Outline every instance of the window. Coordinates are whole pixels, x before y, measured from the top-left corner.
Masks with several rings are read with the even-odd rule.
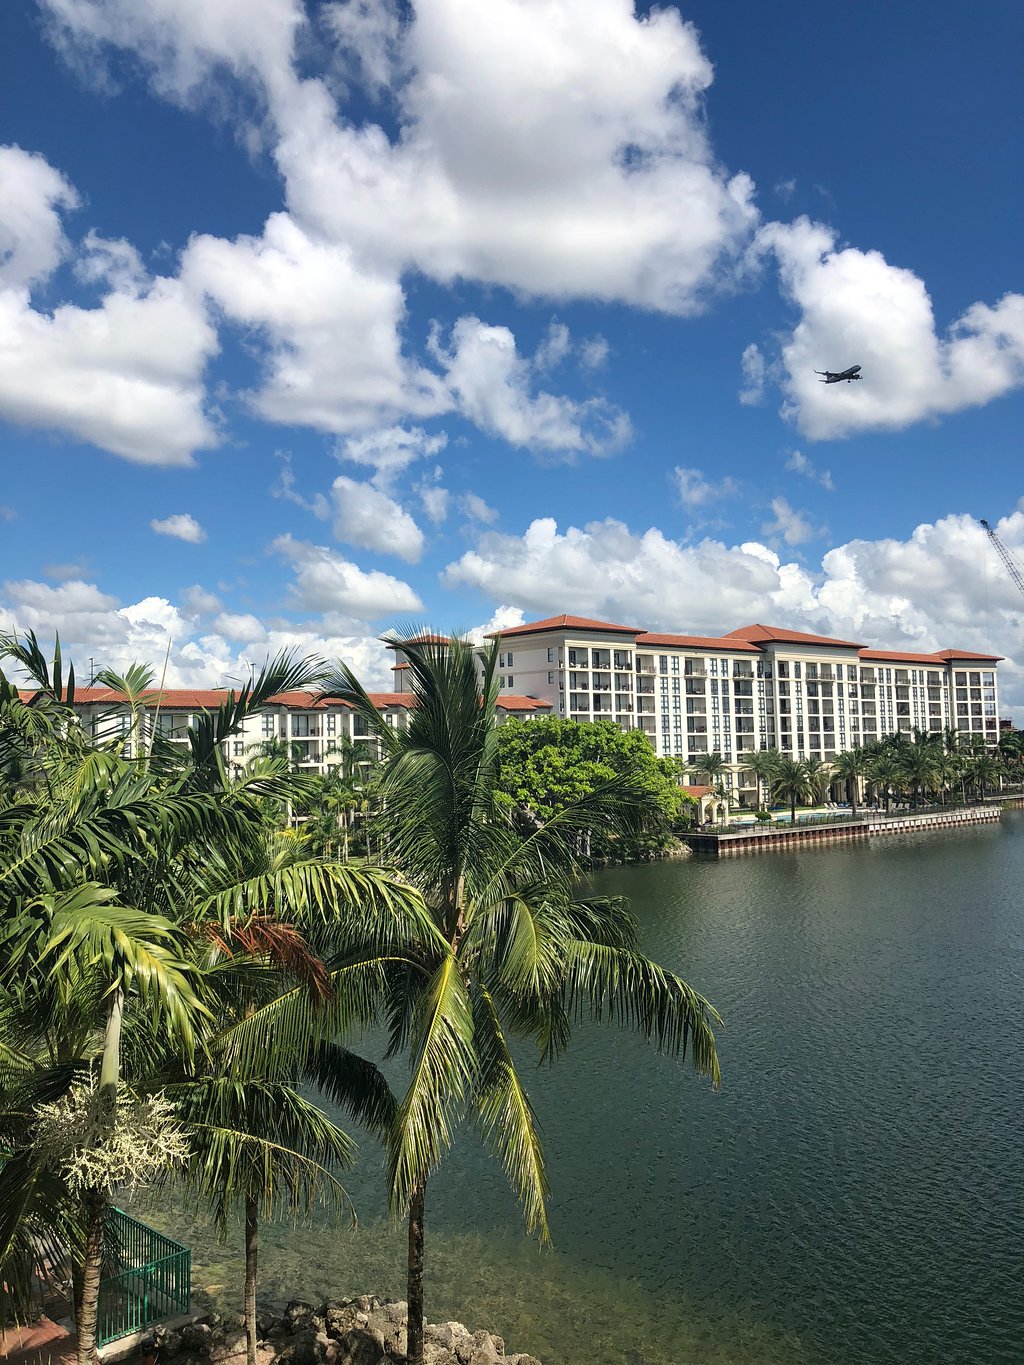
[[[504,653],[499,653],[499,667],[504,668],[505,664],[505,657]]]
[[[244,754],[244,741],[233,741],[233,753],[234,757],[242,757]]]
[[[549,670],[547,676],[547,680],[549,685],[553,684],[555,680],[555,676],[554,671]]]
[[[508,652],[506,657],[506,661],[508,666],[512,666],[513,662],[513,652]]]
[[[510,673],[506,679],[508,688],[509,687],[510,689],[513,685],[513,677]],[[509,656],[510,662],[511,660],[511,656]]]
[[[333,714],[328,714],[326,721],[326,733],[329,735],[335,735],[337,728],[337,717]]]
[[[272,738],[275,734],[275,715],[264,713],[261,719],[262,723],[262,734],[264,738]]]
[[[551,647],[547,647],[547,662],[551,663],[554,662],[555,655],[554,654],[554,649]]]

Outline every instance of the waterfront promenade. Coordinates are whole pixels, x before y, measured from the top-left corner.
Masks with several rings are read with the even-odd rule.
[[[719,858],[785,850],[800,846],[844,843],[889,834],[905,833],[997,822],[1005,805],[1024,806],[1024,796],[1015,793],[970,806],[944,807],[915,811],[900,810],[888,814],[875,810],[861,811],[856,817],[848,813],[818,815],[792,823],[729,825],[695,831],[681,837],[693,853],[704,857]]]

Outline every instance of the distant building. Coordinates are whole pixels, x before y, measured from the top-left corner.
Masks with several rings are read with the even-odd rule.
[[[740,804],[756,804],[756,781],[743,759],[757,749],[775,748],[797,760],[814,756],[827,762],[841,752],[896,733],[957,731],[962,738],[995,746],[1000,734],[996,669],[1001,657],[950,648],[930,653],[877,650],[859,643],[755,624],[715,637],[650,632],[638,627],[563,615],[496,632],[500,719],[554,716],[576,720],[606,720],[644,733],[657,753],[693,764],[710,751],[720,754],[728,766],[723,785]],[[302,768],[323,772],[339,761],[345,740],[357,747],[376,745],[364,720],[347,701],[320,701],[312,692],[288,692],[272,699],[229,744],[228,762],[243,765],[264,741],[285,741]],[[167,689],[151,707],[158,732],[180,743],[197,713],[220,706],[227,690]],[[80,688],[74,706],[99,737],[123,732],[130,752],[130,716],[124,700],[107,688]],[[394,691],[370,695],[390,726],[404,727],[413,699],[408,662],[400,643],[395,645]],[[417,637],[444,646],[447,637]]]

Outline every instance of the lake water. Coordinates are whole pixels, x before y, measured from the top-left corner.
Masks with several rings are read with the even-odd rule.
[[[599,892],[629,895],[648,951],[712,998],[727,1022],[719,1040],[724,1082],[719,1093],[624,1033],[589,1027],[555,1068],[531,1074],[552,1177],[554,1249],[547,1252],[525,1239],[499,1172],[465,1143],[431,1184],[428,1200],[428,1316],[503,1332],[511,1350],[529,1350],[549,1365],[850,1365],[991,1365],[1024,1361],[1024,1048],[1024,816],[1013,814],[995,826],[711,863],[675,862],[609,871],[594,879]],[[403,1236],[384,1222],[372,1148],[349,1183],[361,1217],[360,1228],[266,1228],[263,1292],[308,1297],[372,1291],[403,1297]],[[235,1307],[240,1300],[240,1238],[221,1249],[188,1216],[163,1214],[195,1246],[196,1289]]]

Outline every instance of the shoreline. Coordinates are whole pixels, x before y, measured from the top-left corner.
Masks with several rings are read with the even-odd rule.
[[[901,834],[1000,822],[1004,808],[1024,808],[1024,796],[1015,795],[984,804],[916,814],[904,812],[887,816],[873,811],[859,817],[806,825],[775,825],[765,828],[757,826],[729,831],[696,831],[680,836],[695,856],[716,860],[727,857],[784,850],[801,845],[816,846],[865,840],[887,834]]]

